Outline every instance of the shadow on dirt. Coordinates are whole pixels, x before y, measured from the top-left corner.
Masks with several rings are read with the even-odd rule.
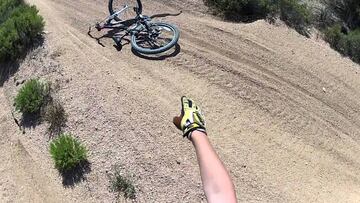
[[[176,44],[174,48],[173,48],[168,51],[161,54],[151,55],[145,55],[135,51],[136,50],[132,49],[132,53],[137,56],[144,59],[151,60],[165,60],[165,59],[177,56],[180,52],[181,50],[181,46],[178,44]],[[172,53],[169,53],[170,52]]]
[[[27,48],[27,52],[26,50],[15,62],[12,62],[0,63],[0,87],[2,87],[5,81],[6,81],[12,76],[16,73],[20,66],[21,61],[26,57],[27,53],[31,52],[31,51],[36,49],[44,44],[44,38],[45,37],[41,36],[34,41],[33,45]]]
[[[22,118],[20,119],[20,123],[19,123],[25,133],[25,129],[29,128],[28,129],[34,128],[38,125],[41,124],[41,115],[40,111],[35,113],[29,114],[30,113],[23,114]]]
[[[62,183],[64,187],[74,187],[75,184],[86,180],[86,179],[85,175],[91,172],[91,163],[87,161],[85,161],[83,162],[73,169],[69,171],[65,172],[62,172],[61,175],[63,179]]]
[[[107,33],[99,37],[96,37],[91,34],[91,30],[89,30],[87,34],[89,36],[97,41],[97,43],[103,47],[105,47],[105,45],[100,41],[105,38],[107,38],[114,39],[115,37],[119,39],[120,40],[125,40],[129,43],[126,44],[129,44],[131,40],[124,38],[129,35],[123,34],[121,33],[125,31],[125,29],[111,29],[107,31]],[[124,43],[123,45],[125,45]]]

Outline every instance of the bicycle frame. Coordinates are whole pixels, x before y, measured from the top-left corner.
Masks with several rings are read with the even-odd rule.
[[[142,14],[142,4],[141,0],[137,0],[137,2],[138,6],[139,6],[137,11],[136,11],[138,15]]]
[[[116,21],[115,23],[111,23],[111,21],[115,20],[116,17],[120,14],[129,9],[129,6],[127,4],[125,7],[111,15],[107,17],[107,18],[100,22],[96,23],[95,28],[99,31],[103,29],[119,29],[126,30],[132,25],[136,23],[144,21],[148,19],[148,17],[144,16],[142,16],[142,4],[141,0],[137,0],[138,7],[136,8],[134,8],[137,15],[136,17],[132,19],[128,19],[123,21]],[[146,25],[145,25],[146,27],[148,26]]]
[[[107,20],[113,19],[120,14],[129,8],[129,7],[127,4],[124,8],[116,12],[108,17]]]
[[[102,21],[98,22],[94,25],[89,27],[88,35],[93,38],[97,40],[99,44],[103,46],[99,40],[104,37],[111,37],[119,48],[123,46],[121,42],[126,36],[131,36],[131,40],[132,46],[136,48],[140,53],[152,54],[159,53],[166,51],[175,45],[179,37],[179,32],[176,27],[165,23],[152,22],[152,18],[171,16],[176,16],[181,14],[181,10],[178,14],[171,14],[167,13],[161,14],[156,14],[151,16],[142,15],[142,5],[141,0],[137,0],[138,7],[133,7],[134,11],[136,12],[136,16],[132,19],[122,20],[120,15],[128,9],[131,8],[129,5],[125,5],[121,8],[112,8],[113,2],[110,0],[109,3],[109,10],[111,14]],[[162,30],[157,28],[157,24],[161,24],[160,26],[166,27],[173,31],[172,41],[170,41],[166,45],[162,47],[154,43],[162,33]],[[108,33],[102,36],[103,37],[96,38],[91,35],[91,28],[95,28],[99,31],[105,29],[109,29]],[[140,40],[140,43],[145,41],[157,48],[153,50],[149,48],[142,48],[137,45],[136,38],[142,38],[143,41]]]

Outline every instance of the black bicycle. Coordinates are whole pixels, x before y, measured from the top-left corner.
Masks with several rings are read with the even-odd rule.
[[[126,35],[131,35],[131,44],[133,49],[138,52],[144,54],[156,54],[164,52],[170,49],[177,44],[179,37],[179,31],[176,26],[167,23],[159,22],[153,22],[151,17],[142,15],[142,5],[141,0],[118,0],[109,0],[108,6],[110,15],[102,21],[95,24],[95,28],[99,31],[106,29],[110,29],[122,31],[126,33],[120,37],[117,35],[112,36],[112,37],[116,44],[121,46],[121,41]],[[91,26],[88,31],[91,32]]]

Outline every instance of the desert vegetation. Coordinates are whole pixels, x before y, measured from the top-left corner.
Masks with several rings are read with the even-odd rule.
[[[44,119],[47,123],[48,121],[49,126],[48,130],[51,135],[56,135],[60,133],[61,133],[62,127],[64,127],[66,124],[67,119],[67,115],[62,104],[58,101],[51,101],[47,106],[44,113]]]
[[[342,54],[349,57],[353,60],[358,63],[360,62],[360,2],[357,0],[323,0],[326,7],[325,13],[327,25],[324,29],[325,39],[329,42],[331,46]]]
[[[122,193],[125,198],[133,199],[137,196],[135,196],[136,192],[135,187],[131,181],[128,178],[121,174],[119,166],[115,166],[113,170],[114,170],[112,175],[109,176],[110,180],[110,187],[111,191],[118,193],[118,195]]]
[[[227,20],[238,21],[250,21],[258,19],[273,19],[278,18],[284,21],[288,26],[293,28],[302,35],[309,36],[309,28],[313,26],[324,32],[324,39],[329,42],[330,46],[344,55],[349,57],[356,62],[360,63],[360,2],[357,0],[321,0],[317,2],[322,6],[316,9],[312,8],[305,3],[308,1],[292,0],[256,0],[252,1],[248,0],[205,0],[206,4],[211,8],[214,13],[221,16]],[[314,12],[317,10],[322,10],[319,12]]]
[[[24,84],[19,91],[15,99],[15,106],[16,110],[20,111],[21,113],[26,114],[38,113],[43,105],[48,94],[48,85],[44,82],[37,79],[31,79]]]
[[[87,157],[87,151],[85,147],[75,138],[70,134],[65,134],[65,133],[60,135],[50,143],[50,152],[51,156],[54,160],[55,166],[60,172],[65,173],[73,169],[82,163],[86,161]]]
[[[264,18],[270,19],[278,17],[281,19],[291,27],[292,27],[302,34],[306,34],[306,29],[311,23],[312,19],[312,15],[306,4],[302,3],[297,0],[232,0],[205,0],[206,4],[217,14],[223,17],[228,20],[241,21],[245,21],[245,22],[254,20]]]
[[[44,22],[42,17],[38,15],[38,11],[35,6],[30,6],[26,4],[21,0],[2,0],[0,3],[0,63],[16,60],[27,51],[38,37],[43,30],[44,26]]]

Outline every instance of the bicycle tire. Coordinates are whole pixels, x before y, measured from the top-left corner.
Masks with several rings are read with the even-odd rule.
[[[156,49],[143,48],[137,44],[137,35],[135,34],[134,33],[131,37],[131,43],[132,47],[136,52],[144,54],[156,54],[164,52],[170,49],[177,44],[178,41],[180,36],[180,33],[177,27],[173,25],[166,23],[154,22],[156,23],[151,23],[152,26],[165,27],[166,27],[172,30],[174,34],[170,42],[164,46]]]
[[[114,14],[116,11],[114,10],[115,6],[115,4],[114,6],[115,1],[120,1],[118,0],[109,0],[108,4],[108,8],[110,15]],[[127,0],[130,1],[136,1],[136,3],[135,3],[138,10],[138,13],[141,14],[142,12],[142,6],[141,1],[137,0]],[[120,19],[120,18],[116,16],[114,19],[117,21],[130,20],[128,19]],[[136,17],[136,12],[135,15],[131,17],[134,18]],[[130,9],[132,9],[131,7]]]

